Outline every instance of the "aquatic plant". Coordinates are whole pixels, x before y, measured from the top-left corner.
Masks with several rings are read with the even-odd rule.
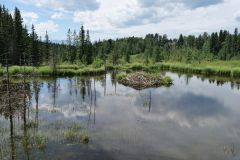
[[[37,146],[40,150],[44,150],[46,148],[48,141],[47,137],[43,134],[39,133],[35,136],[35,141]]]
[[[67,141],[72,141],[76,140],[79,136],[79,132],[80,128],[81,128],[79,124],[75,123],[69,127],[68,128],[68,129],[65,133],[64,135]]]
[[[162,78],[162,82],[165,86],[169,86],[173,84],[173,80],[168,76],[166,76]]]
[[[70,129],[73,130],[77,131],[77,130],[81,129],[81,126],[79,124],[75,123],[71,126],[70,125]]]
[[[80,138],[81,142],[85,144],[89,143],[90,137],[89,139],[89,134],[87,132],[83,132],[80,136]]]
[[[66,140],[71,142],[77,139],[78,135],[78,132],[76,130],[70,129],[69,130],[65,132],[64,136]]]
[[[121,80],[120,81],[126,78],[127,76],[127,74],[125,73],[121,73],[117,74],[117,78],[116,76],[117,80]]]

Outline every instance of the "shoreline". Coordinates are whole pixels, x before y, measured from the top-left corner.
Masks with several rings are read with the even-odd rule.
[[[211,76],[212,77],[217,76],[227,78],[240,78],[240,60],[239,62],[239,66],[232,66],[228,64],[220,66],[216,65],[220,62],[208,62],[207,64],[203,63],[198,63],[200,64],[194,63],[190,64],[182,63],[167,62],[152,64],[147,65],[142,63],[133,63],[115,66],[107,65],[107,71],[117,70],[118,71],[124,71],[128,73],[138,71],[143,71],[152,73],[160,71],[170,71],[178,73],[191,74],[207,76]],[[45,66],[35,67],[27,66],[24,68],[24,66],[13,66],[9,67],[9,74],[12,76],[20,76],[24,74],[24,70],[27,75],[32,76],[40,77],[51,76],[94,76],[101,75],[105,74],[105,68],[103,67],[83,66],[85,67],[75,65],[59,65],[57,69],[57,73],[54,75],[53,69],[49,66]],[[0,70],[0,77],[7,73],[6,72],[5,68],[1,67]],[[236,63],[238,61],[233,61]]]

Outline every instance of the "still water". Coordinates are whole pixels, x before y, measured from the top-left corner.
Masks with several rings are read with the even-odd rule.
[[[20,89],[12,89],[10,101],[6,101],[6,96],[3,90],[0,94],[0,160],[10,159],[51,160],[124,160],[201,160],[231,160],[240,159],[240,93],[238,85],[228,82],[222,82],[212,81],[194,76],[190,77],[173,73],[165,73],[174,79],[174,85],[168,88],[164,87],[154,88],[138,91],[128,87],[118,84],[110,74],[105,77],[95,77],[83,78],[79,77],[73,78],[39,79],[28,80],[28,90],[24,91]],[[71,141],[66,140],[66,133],[72,125],[78,126],[77,131],[89,134],[90,140],[88,144],[84,144],[78,139]],[[36,144],[38,134],[44,135],[47,139],[46,146],[40,149]],[[26,98],[28,102],[24,108],[19,107],[23,103],[20,99],[23,92],[26,93]],[[12,109],[7,108],[7,103],[11,103]]]

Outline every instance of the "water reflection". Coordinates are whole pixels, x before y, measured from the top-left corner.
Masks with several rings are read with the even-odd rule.
[[[44,79],[34,78],[28,81],[24,80],[15,79],[10,82],[3,80],[0,83],[0,133],[0,160],[5,159],[45,159],[50,156],[53,159],[130,159],[231,159],[240,158],[240,135],[239,118],[240,113],[239,104],[240,100],[239,83],[236,81],[229,82],[224,79],[216,79],[194,76],[166,73],[174,79],[174,85],[169,88],[164,87],[147,89],[140,91],[118,84],[116,80],[116,71],[110,74],[97,77],[86,77],[64,78]],[[64,137],[65,133],[73,124],[81,126],[81,130],[89,131],[92,139],[88,145],[84,145],[80,143],[69,144]],[[40,134],[46,136],[48,140],[47,145],[43,152],[38,146],[36,137]]]
[[[6,159],[4,153],[9,153],[9,158],[10,156],[12,160],[16,159],[16,155],[15,132],[15,126],[14,124],[15,116],[20,115],[21,118],[23,122],[23,130],[24,140],[27,135],[26,122],[27,124],[27,108],[29,107],[31,100],[31,96],[30,83],[27,83],[24,77],[24,80],[20,82],[16,81],[10,81],[8,78],[3,80],[0,83],[0,111],[1,115],[4,115],[5,119],[10,121],[9,122],[10,126],[9,125],[10,141],[11,142],[5,141],[6,144],[3,143],[1,147],[1,155],[2,159]],[[10,144],[10,151],[9,151],[7,146],[7,148],[3,148],[4,145],[7,145]],[[30,155],[29,154],[28,150],[25,150],[25,154]],[[24,148],[26,148],[24,144],[23,142]]]

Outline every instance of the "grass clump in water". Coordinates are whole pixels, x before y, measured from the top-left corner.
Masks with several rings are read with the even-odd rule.
[[[89,134],[85,132],[83,132],[80,136],[80,138],[81,142],[85,144],[89,143],[90,137],[89,139]]]
[[[38,133],[35,137],[35,141],[37,146],[40,150],[44,150],[46,148],[47,144],[48,141],[46,136],[44,134]]]
[[[90,138],[88,133],[86,132],[80,132],[81,127],[79,127],[81,126],[77,124],[73,124],[73,125],[68,128],[68,129],[64,134],[65,139],[69,142],[81,142],[85,144],[89,143]]]
[[[173,80],[168,76],[166,76],[162,78],[162,83],[166,86],[171,86],[173,84]]]
[[[65,136],[64,134],[66,140],[72,142],[78,139],[79,135],[79,131],[81,127],[79,127],[81,126],[77,124],[73,124],[73,125],[69,127],[67,131],[65,132]]]
[[[64,133],[66,134],[64,135],[66,140],[72,142],[76,140],[78,136],[78,132],[76,130],[70,129]]]

